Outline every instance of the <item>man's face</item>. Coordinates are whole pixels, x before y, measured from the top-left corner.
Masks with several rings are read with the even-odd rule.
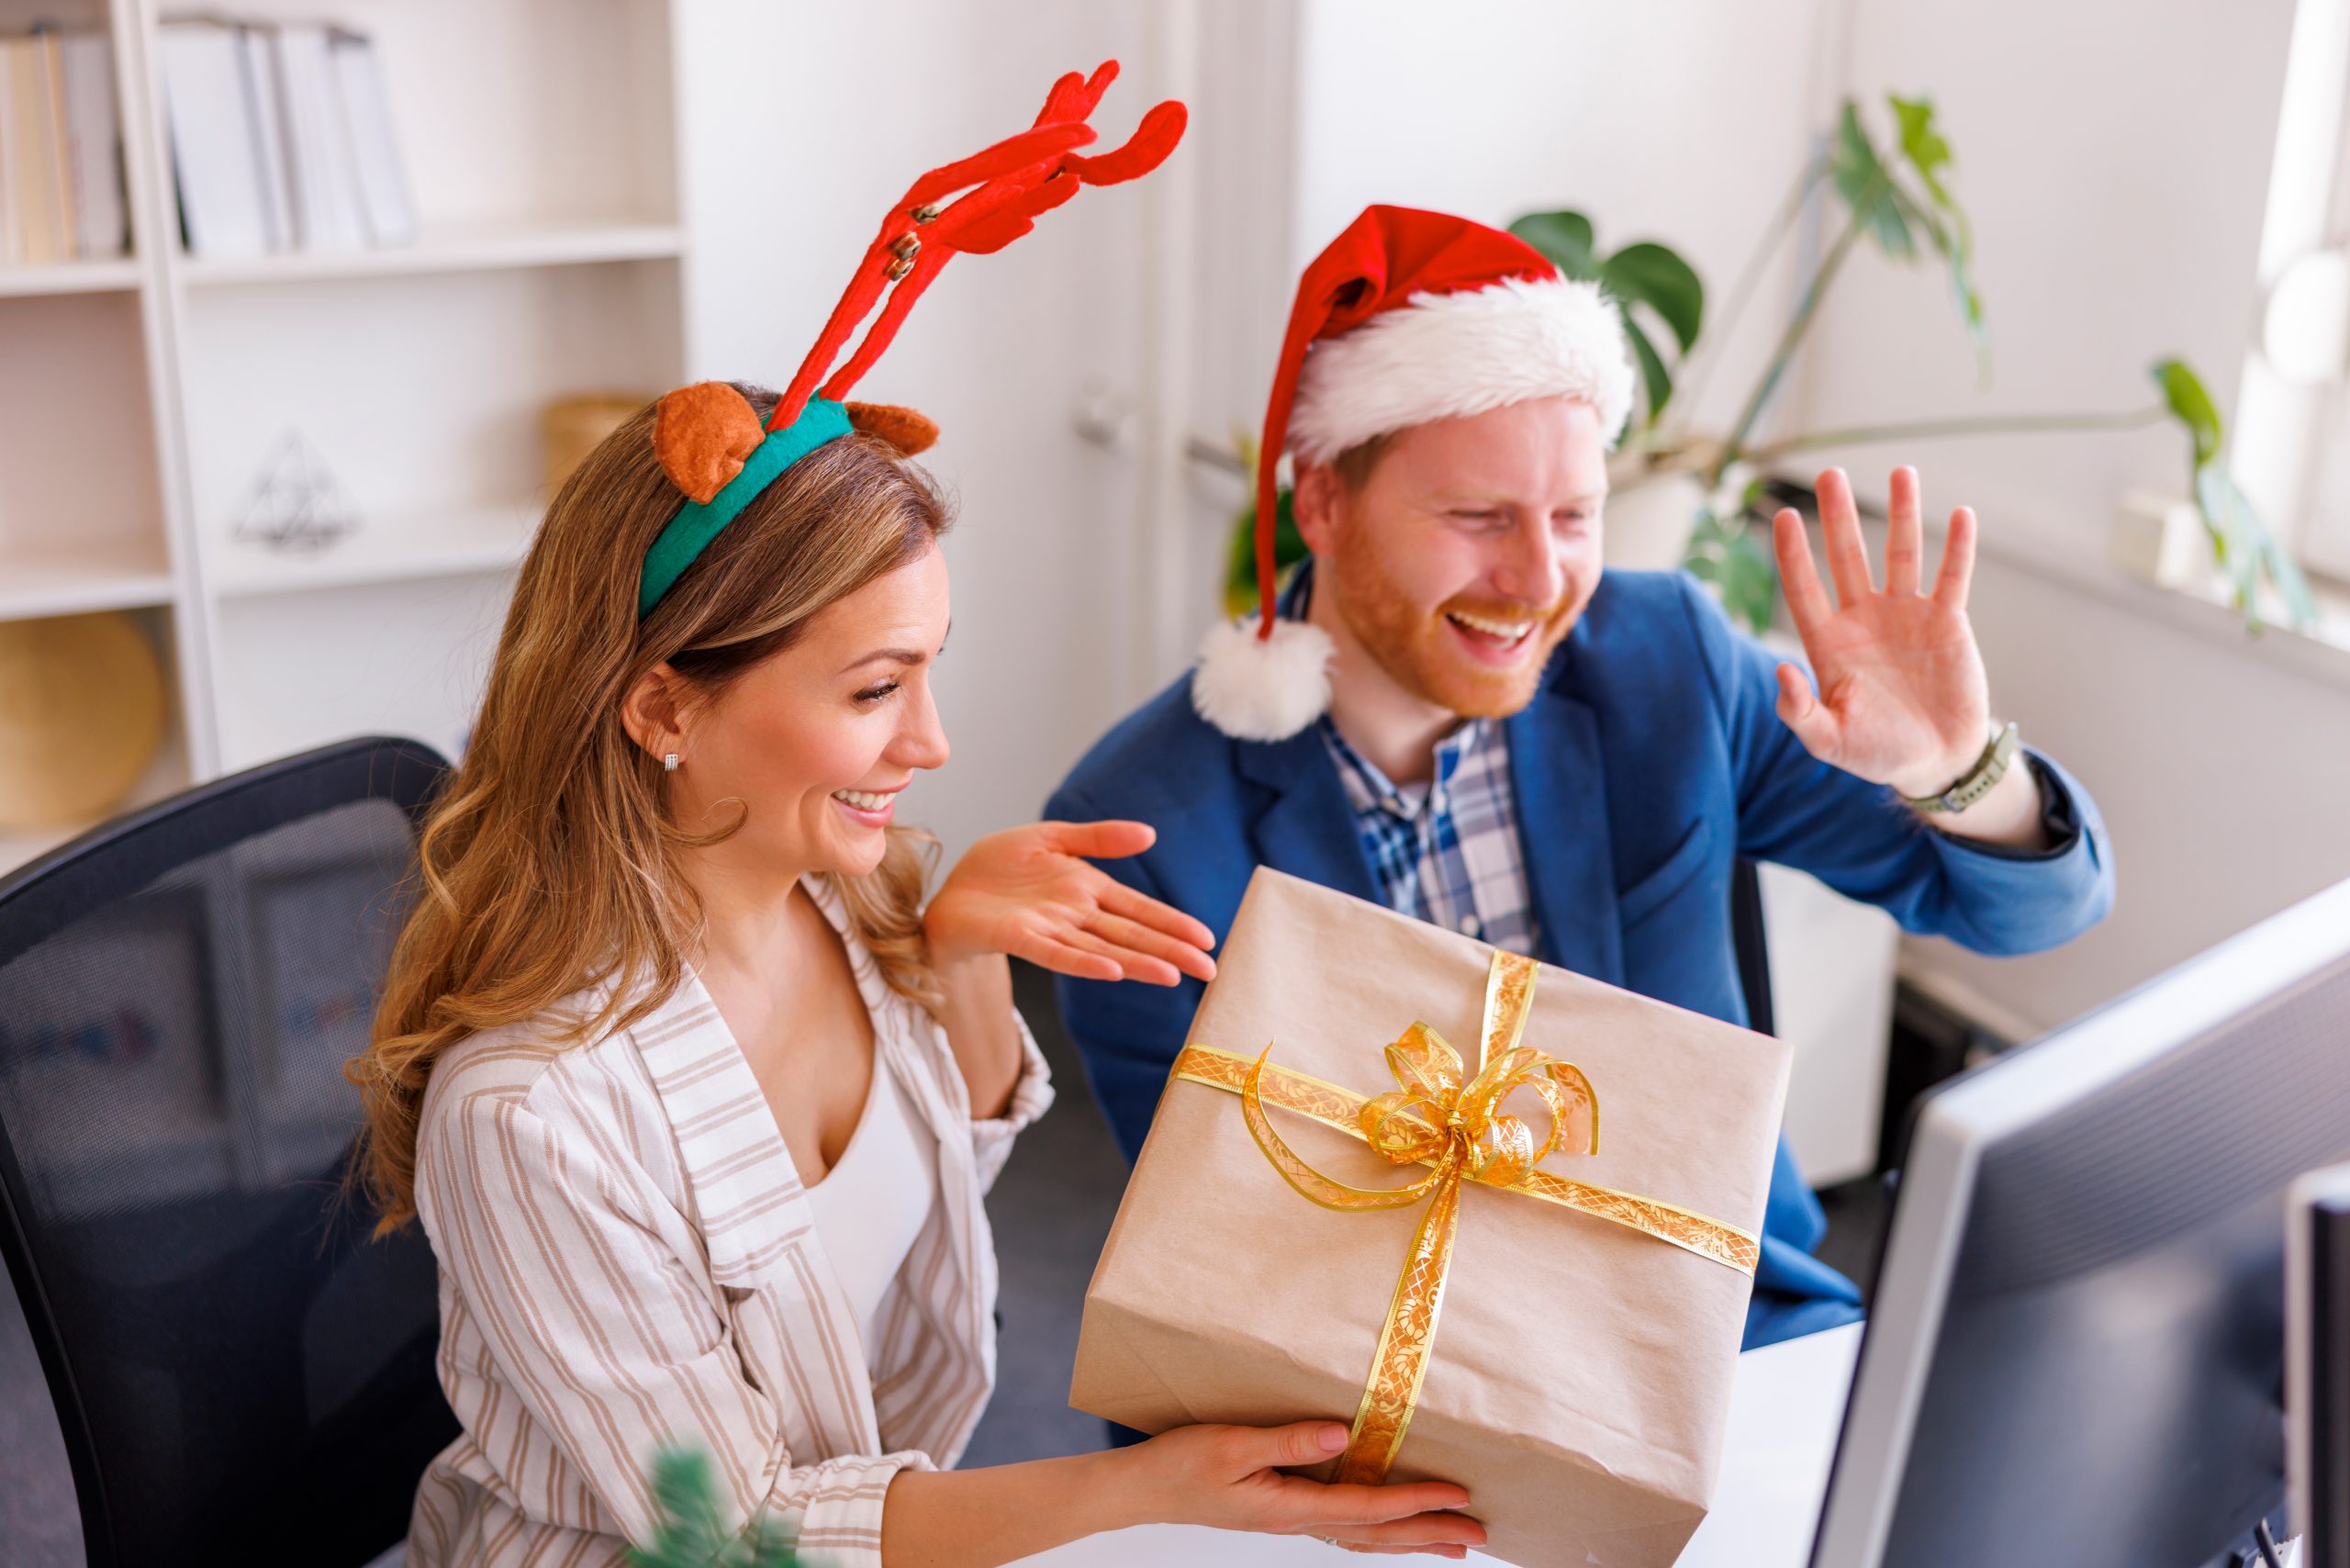
[[[1344,626],[1395,683],[1415,696],[1466,717],[1500,717],[1518,711],[1531,700],[1550,655],[1590,599],[1601,576],[1601,513],[1606,491],[1606,442],[1589,403],[1554,397],[1409,429],[1393,438],[1360,487],[1350,490],[1328,465],[1308,465],[1298,477],[1297,515],[1305,541],[1317,556],[1316,592],[1330,594]]]

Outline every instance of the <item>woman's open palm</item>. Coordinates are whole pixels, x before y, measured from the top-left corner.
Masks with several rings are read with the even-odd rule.
[[[929,906],[924,922],[935,962],[979,953],[1003,953],[1076,978],[1108,980],[1128,979],[1171,987],[1186,974],[1203,980],[1214,978],[1213,934],[1197,919],[1120,883],[1090,863],[1091,858],[1122,857],[1140,853],[1155,842],[1155,830],[1138,822],[1105,821],[1082,823],[1044,822],[991,834],[976,842],[955,866]]]

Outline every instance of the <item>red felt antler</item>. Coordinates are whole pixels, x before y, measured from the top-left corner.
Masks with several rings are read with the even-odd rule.
[[[1072,72],[1055,82],[1033,127],[919,178],[890,210],[827,323],[767,423],[769,431],[784,429],[796,420],[855,330],[887,291],[889,298],[856,350],[822,387],[823,397],[840,400],[885,350],[911,308],[955,253],[997,252],[1033,230],[1035,218],[1069,200],[1080,186],[1118,184],[1151,172],[1174,150],[1188,122],[1184,105],[1169,100],[1151,107],[1124,146],[1088,159],[1074,151],[1098,140],[1088,119],[1119,70],[1112,60],[1087,77]],[[958,191],[966,193],[942,207],[942,200]]]

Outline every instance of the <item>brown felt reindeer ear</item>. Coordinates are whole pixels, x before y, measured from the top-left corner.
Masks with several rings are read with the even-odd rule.
[[[844,405],[852,426],[859,431],[878,437],[894,448],[901,456],[912,457],[934,445],[940,432],[937,423],[917,410],[901,406],[851,402]]]
[[[653,446],[666,476],[694,502],[706,504],[739,473],[766,434],[757,412],[736,388],[728,383],[711,381],[680,388],[666,395],[657,403]]]

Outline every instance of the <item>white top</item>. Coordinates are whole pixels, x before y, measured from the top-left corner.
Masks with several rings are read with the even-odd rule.
[[[937,1203],[937,1139],[925,1129],[917,1127],[891,1071],[877,1051],[866,1103],[846,1147],[826,1174],[807,1189],[823,1249],[858,1322],[868,1368],[874,1363],[879,1343],[878,1316],[888,1293]]]
[[[834,1568],[880,1568],[880,1527],[890,1480],[901,1470],[952,1466],[968,1442],[992,1384],[996,1264],[982,1199],[1018,1132],[1051,1102],[1045,1064],[1024,1032],[1024,1071],[1006,1115],[974,1122],[961,1073],[937,1020],[889,989],[827,879],[811,879],[811,892],[842,939],[875,1036],[876,1077],[894,1090],[935,1159],[934,1209],[887,1289],[878,1350],[856,1353],[859,1325],[763,1091],[691,968],[672,997],[622,1031],[575,1043],[569,1023],[610,998],[593,990],[536,1020],[469,1036],[433,1065],[419,1129],[416,1200],[440,1264],[442,1384],[464,1429],[419,1484],[407,1568],[518,1568],[616,1563],[626,1540],[648,1539],[655,1512],[644,1462],[660,1445],[686,1437],[709,1452],[724,1514],[738,1520],[762,1509],[796,1530],[802,1551]]]

